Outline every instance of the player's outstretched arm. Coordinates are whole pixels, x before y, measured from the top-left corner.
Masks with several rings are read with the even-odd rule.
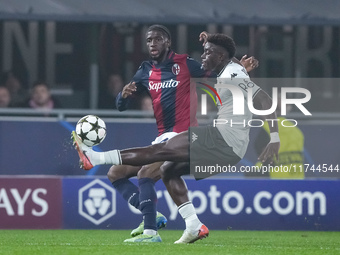
[[[244,67],[248,73],[255,69],[259,66],[259,62],[256,58],[252,56],[248,58],[247,59],[247,55],[245,55],[241,58],[240,62]]]
[[[209,35],[209,33],[205,31],[204,31],[200,33],[199,37],[199,41],[202,41],[203,42],[202,45],[204,47],[207,41],[207,39]]]
[[[278,126],[277,121],[274,121],[273,120],[269,126],[271,139],[259,157],[260,162],[266,162],[268,159],[270,163],[273,163],[274,157],[275,156],[278,162],[279,160],[279,156],[278,154],[280,146],[280,141],[278,133]],[[270,109],[272,105],[272,101],[268,94],[262,90],[260,90],[257,94],[254,99],[254,106],[259,110],[265,110]],[[277,118],[275,111],[271,114],[263,117],[265,118],[263,119],[274,119],[276,120]]]

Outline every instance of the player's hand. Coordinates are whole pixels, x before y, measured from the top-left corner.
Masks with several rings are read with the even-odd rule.
[[[259,65],[259,61],[255,58],[252,56],[248,58],[247,59],[247,55],[244,55],[241,59],[240,61],[241,63],[245,68],[248,73],[254,69],[256,69]]]
[[[204,31],[200,33],[199,37],[199,41],[203,41],[203,45],[202,43],[203,46],[206,44],[208,36],[209,36],[209,33],[205,31]]]
[[[130,82],[129,84],[125,85],[122,91],[122,97],[125,98],[126,98],[131,95],[135,92],[136,92],[137,88],[135,84],[135,82]]]
[[[279,161],[279,156],[278,154],[280,146],[280,142],[275,142],[277,143],[268,143],[266,147],[259,157],[258,159],[262,162],[270,161],[268,162],[271,164],[272,164],[275,156],[277,161]]]

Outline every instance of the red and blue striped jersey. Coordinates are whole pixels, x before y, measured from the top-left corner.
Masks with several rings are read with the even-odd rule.
[[[177,54],[172,51],[170,51],[166,60],[161,63],[155,64],[151,61],[144,61],[139,68],[132,80],[136,83],[137,88],[141,86],[147,90],[152,99],[154,112],[159,134],[160,135],[166,132],[179,132],[186,131],[191,126],[197,126],[196,112],[197,108],[197,97],[195,84],[190,82],[190,78],[209,77],[217,77],[213,73],[203,70],[200,63],[196,61],[184,54]],[[120,94],[117,99],[117,109],[121,111],[127,108],[128,99],[123,99]]]

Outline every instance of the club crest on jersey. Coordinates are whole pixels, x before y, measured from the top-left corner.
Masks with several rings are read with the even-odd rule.
[[[172,71],[174,75],[178,75],[180,72],[180,67],[176,62],[172,67]]]

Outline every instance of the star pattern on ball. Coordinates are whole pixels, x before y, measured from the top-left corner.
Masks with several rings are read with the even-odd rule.
[[[104,121],[100,118],[98,116],[92,115],[86,115],[79,120],[76,126],[76,132],[79,137],[80,137],[84,144],[90,147],[95,146],[99,144],[103,141],[106,136],[106,125]]]

